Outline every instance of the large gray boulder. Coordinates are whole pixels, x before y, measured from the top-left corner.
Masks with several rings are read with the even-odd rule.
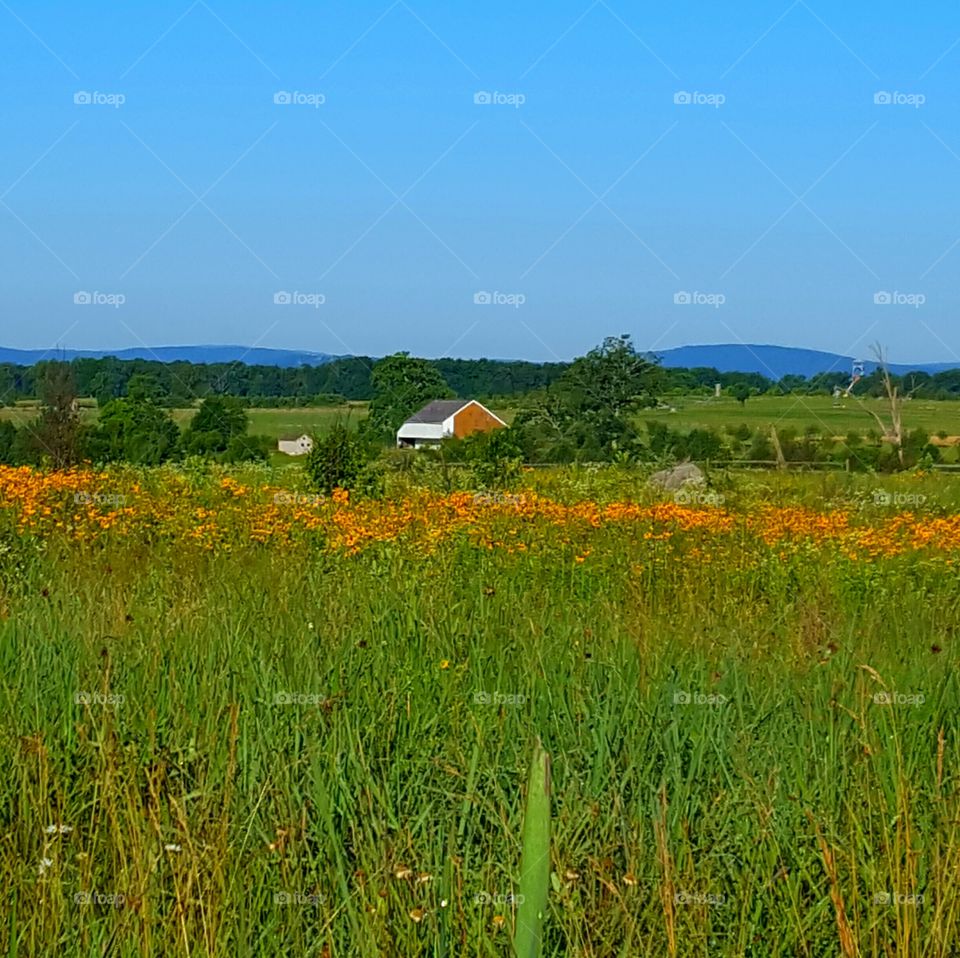
[[[705,484],[705,476],[701,469],[693,463],[688,462],[654,473],[650,479],[651,485],[664,490],[674,492],[689,484]]]

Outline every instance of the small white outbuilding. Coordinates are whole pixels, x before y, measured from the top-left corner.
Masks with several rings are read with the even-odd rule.
[[[311,437],[305,433],[299,436],[290,436],[278,438],[278,451],[287,455],[296,456],[304,455],[310,452],[313,447],[313,441]]]

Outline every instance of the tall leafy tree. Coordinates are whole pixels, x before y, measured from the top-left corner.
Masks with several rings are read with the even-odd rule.
[[[412,357],[406,352],[400,352],[382,359],[374,366],[371,378],[375,393],[370,406],[369,416],[363,427],[365,432],[372,437],[383,439],[390,438],[407,418],[430,401],[454,397],[454,393],[434,365],[426,360]]]
[[[572,434],[579,445],[597,446],[601,449],[609,448],[615,443],[623,443],[636,437],[635,413],[642,408],[655,405],[660,370],[657,364],[638,353],[627,334],[616,337],[606,337],[601,344],[575,360],[558,381],[556,392],[561,404],[561,413],[566,419],[566,431]]]
[[[0,465],[13,465],[18,464],[17,455],[17,429],[11,422],[4,420],[0,422]]]
[[[184,445],[188,453],[199,455],[223,453],[229,448],[232,440],[239,440],[247,434],[248,416],[242,404],[235,398],[214,395],[203,400],[184,436]]]
[[[41,459],[48,459],[53,468],[60,469],[73,465],[80,460],[83,435],[77,404],[77,395],[72,368],[68,363],[53,361],[44,364],[39,372],[41,411],[38,420],[31,426],[26,427],[31,431],[35,450]]]
[[[104,461],[118,460],[145,465],[157,465],[174,457],[178,450],[180,435],[178,427],[166,412],[150,403],[131,399],[117,399],[106,404],[100,413],[97,431],[91,446],[92,455]]]
[[[138,372],[132,374],[126,384],[126,395],[128,399],[139,402],[148,403],[160,403],[168,397],[169,391],[166,385],[154,374]]]

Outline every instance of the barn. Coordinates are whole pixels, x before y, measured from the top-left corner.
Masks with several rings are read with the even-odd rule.
[[[442,439],[454,437],[461,438],[477,432],[483,432],[506,427],[506,423],[477,401],[457,399],[453,400],[437,400],[429,403],[403,423],[397,433],[397,448],[413,448],[438,445]]]

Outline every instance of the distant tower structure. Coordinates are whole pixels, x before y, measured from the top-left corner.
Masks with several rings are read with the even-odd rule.
[[[721,383],[715,383],[715,398],[721,398]]]
[[[865,375],[865,360],[853,360],[851,380],[844,393],[845,397],[850,395],[853,389],[856,385]]]

